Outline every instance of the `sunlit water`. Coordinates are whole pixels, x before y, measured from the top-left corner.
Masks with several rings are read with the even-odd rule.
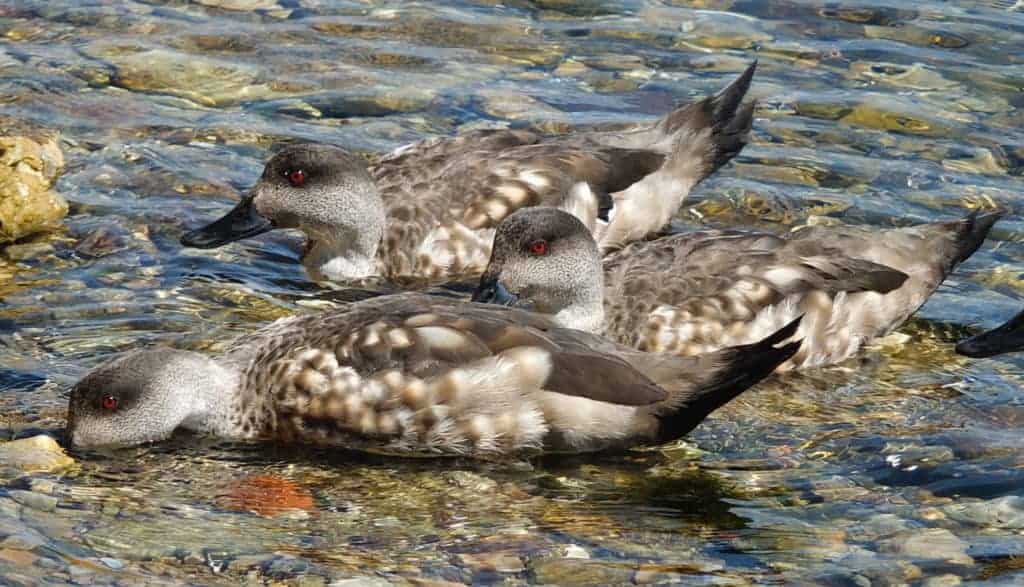
[[[290,583],[313,585],[354,577],[380,582],[533,582],[562,584],[803,582],[853,585],[1024,579],[1024,474],[1023,358],[969,361],[952,354],[952,343],[978,326],[992,327],[1019,309],[1024,253],[1018,199],[1024,165],[1024,8],[1020,2],[842,2],[677,1],[335,2],[312,0],[200,0],[196,2],[9,1],[0,3],[0,102],[3,113],[62,130],[67,168],[57,188],[73,204],[64,232],[41,238],[54,252],[0,265],[0,425],[10,437],[60,431],[68,386],[88,368],[125,349],[156,341],[209,350],[276,317],[313,310],[322,298],[360,298],[366,291],[328,293],[307,281],[297,262],[299,240],[277,233],[210,252],[180,249],[181,232],[222,214],[256,177],[273,146],[296,140],[330,141],[371,155],[417,139],[483,126],[530,125],[557,131],[581,124],[652,119],[676,102],[714,92],[757,56],[760,64],[751,93],[759,102],[752,142],[736,161],[700,187],[678,216],[678,228],[741,225],[781,230],[821,218],[886,226],[962,216],[970,209],[1002,207],[1011,211],[986,244],[900,333],[839,368],[786,377],[749,392],[672,449],[577,460],[551,459],[508,467],[452,461],[419,461],[200,442],[187,436],[157,447],[75,455],[80,467],[65,475],[4,476],[0,490],[0,583]],[[57,499],[34,502],[23,490]]]

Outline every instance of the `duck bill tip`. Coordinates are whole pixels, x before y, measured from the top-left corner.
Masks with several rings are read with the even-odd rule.
[[[252,202],[252,197],[246,197],[229,212],[221,218],[203,227],[188,232],[181,237],[180,241],[183,246],[201,249],[213,249],[240,240],[258,235],[274,229],[274,224],[268,219],[259,214]]]
[[[481,279],[480,284],[474,292],[471,299],[474,302],[492,304],[506,306],[512,306],[516,304],[518,300],[516,296],[512,294],[500,280],[496,278],[485,278]]]

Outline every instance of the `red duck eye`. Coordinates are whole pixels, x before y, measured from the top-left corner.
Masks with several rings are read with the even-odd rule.
[[[540,256],[546,255],[548,251],[548,243],[543,240],[533,241],[529,246],[529,250],[532,254]]]
[[[102,407],[107,410],[114,410],[118,407],[118,402],[117,398],[107,395],[102,398]]]
[[[295,187],[299,187],[303,186],[306,180],[306,174],[301,170],[296,170],[288,173],[287,177],[290,183]]]

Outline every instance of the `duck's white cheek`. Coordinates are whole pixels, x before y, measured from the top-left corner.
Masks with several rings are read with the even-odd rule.
[[[77,417],[69,424],[68,437],[74,446],[86,448],[90,447],[111,446],[129,446],[166,439],[170,436],[173,430],[163,430],[153,426],[144,418],[129,414],[117,414],[104,417]]]
[[[112,443],[104,432],[107,431],[107,427],[91,418],[78,418],[68,432],[68,436],[71,442],[74,446],[88,448],[88,447],[101,446]]]

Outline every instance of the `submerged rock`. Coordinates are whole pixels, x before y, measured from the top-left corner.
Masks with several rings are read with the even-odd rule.
[[[10,490],[8,493],[10,498],[16,502],[26,507],[45,512],[51,512],[56,510],[59,500],[55,497],[41,493],[25,490]]]
[[[62,448],[51,436],[39,435],[33,437],[0,443],[0,466],[17,468],[26,471],[52,472],[71,466],[75,461],[70,457],[66,455]]]
[[[68,206],[64,198],[52,191],[51,187],[63,168],[65,161],[58,145],[59,133],[39,128],[27,123],[0,115],[0,244],[9,242],[56,227],[67,214]]]
[[[881,62],[860,61],[850,64],[850,71],[853,77],[887,84],[903,88],[922,90],[950,90],[959,86],[956,82],[946,79],[939,73],[920,63],[909,65]]]
[[[174,95],[205,106],[220,107],[284,96],[293,90],[302,88],[283,88],[265,80],[257,67],[235,61],[219,60],[161,48],[149,48],[101,43],[89,46],[85,50],[90,56],[107,61],[116,71],[112,81],[114,85],[133,91]]]
[[[54,252],[55,248],[52,244],[44,242],[31,242],[23,244],[13,244],[5,247],[4,251],[5,255],[9,260],[16,261],[23,261],[36,259]]]
[[[197,3],[206,6],[225,10],[238,11],[273,10],[278,10],[282,6],[275,0],[196,0]]]
[[[1024,529],[1024,497],[1011,495],[989,500],[967,503],[959,503],[947,506],[943,510],[950,518],[964,523],[992,527],[1018,529]]]
[[[226,508],[241,511],[249,511],[264,516],[271,517],[291,512],[312,511],[316,509],[316,504],[311,492],[290,480],[272,475],[258,475],[246,477],[231,484],[228,492],[221,500]]]
[[[974,563],[973,558],[967,554],[967,544],[947,529],[940,528],[916,529],[900,533],[893,537],[880,543],[880,551],[891,553],[916,560],[935,561],[943,561],[955,564],[970,565]]]
[[[536,583],[543,584],[569,585],[628,584],[633,582],[633,570],[618,565],[604,564],[587,560],[560,558],[544,558],[533,562],[528,570]]]
[[[548,120],[553,119],[558,120],[564,117],[564,113],[557,109],[531,96],[522,93],[505,91],[498,89],[485,89],[479,95],[482,101],[482,110],[490,116],[512,120]]]

